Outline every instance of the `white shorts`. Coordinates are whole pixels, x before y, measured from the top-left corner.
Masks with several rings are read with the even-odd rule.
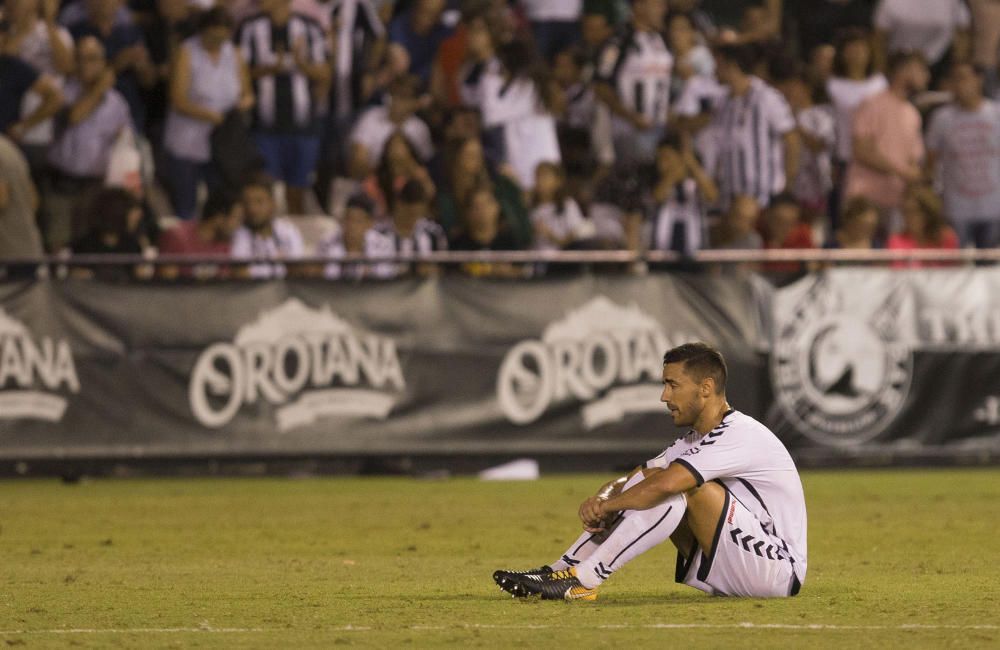
[[[782,540],[766,532],[758,518],[727,490],[723,511],[714,536],[714,553],[707,557],[696,544],[686,558],[679,552],[677,558],[676,581],[718,596],[763,597],[784,597],[797,595],[801,584],[793,569],[793,562],[786,550],[787,546]]]

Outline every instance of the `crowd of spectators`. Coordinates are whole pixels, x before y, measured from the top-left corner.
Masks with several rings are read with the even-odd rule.
[[[296,0],[5,0],[0,34],[0,258],[34,258],[46,253],[132,253],[231,257],[234,263],[160,269],[164,276],[208,272],[268,277],[300,272],[329,278],[389,277],[424,268],[419,265],[338,263],[347,253],[376,257],[447,250],[663,250],[687,256],[701,249],[912,248],[1000,247],[1000,81],[1000,2],[988,0]],[[544,267],[469,263],[466,273],[516,277]],[[282,265],[297,258],[326,259],[322,265]]]

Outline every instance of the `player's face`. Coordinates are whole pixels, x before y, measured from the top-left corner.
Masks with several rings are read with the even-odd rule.
[[[705,401],[701,385],[697,382],[685,371],[683,363],[673,363],[664,365],[663,372],[663,391],[660,400],[667,405],[676,426],[680,427],[693,426],[704,407]]]

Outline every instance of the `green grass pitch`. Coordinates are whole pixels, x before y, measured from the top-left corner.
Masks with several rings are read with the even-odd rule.
[[[1000,470],[804,472],[809,512],[809,576],[798,598],[767,601],[713,598],[673,583],[673,547],[659,547],[621,570],[602,588],[598,603],[524,602],[505,597],[490,580],[495,567],[523,567],[554,560],[580,529],[575,514],[578,503],[608,477],[598,475],[554,477],[527,483],[483,483],[468,479],[425,481],[409,479],[228,479],[103,480],[72,485],[36,480],[0,482],[0,641],[11,647],[298,648],[350,645],[374,647],[666,647],[715,648],[780,647],[1000,647]]]

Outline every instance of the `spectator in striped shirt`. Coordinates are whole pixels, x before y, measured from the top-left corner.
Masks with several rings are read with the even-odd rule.
[[[663,22],[667,8],[665,0],[634,0],[632,4],[632,21],[622,34],[607,43],[598,57],[595,90],[597,97],[611,112],[616,166],[631,168],[652,163],[656,153],[656,146],[666,127],[670,100],[670,88],[674,59],[662,34]]]
[[[717,187],[701,166],[694,154],[689,140],[683,140],[673,135],[668,135],[660,144],[657,154],[656,172],[657,176],[652,190],[650,210],[651,214],[645,234],[646,247],[651,250],[673,251],[690,256],[705,245],[705,227],[706,205],[714,204],[718,195]]]
[[[798,173],[801,141],[796,129],[795,118],[787,102],[778,91],[752,74],[757,62],[754,50],[745,45],[729,45],[720,47],[717,53],[717,77],[728,90],[717,106],[711,126],[715,131],[717,147],[716,177],[720,187],[722,208],[728,208],[737,194],[755,198],[761,207],[766,207],[771,196],[784,191],[795,182]]]
[[[262,0],[261,5],[263,13],[248,19],[240,27],[237,40],[249,63],[251,76],[254,81],[254,95],[257,99],[254,132],[255,141],[265,160],[268,171],[272,176],[285,182],[288,208],[292,214],[301,214],[304,210],[305,193],[319,156],[320,105],[315,98],[315,93],[328,87],[331,71],[327,61],[326,39],[321,26],[309,17],[291,11],[291,0]]]
[[[422,182],[416,179],[411,179],[393,196],[390,202],[391,221],[381,227],[380,231],[390,242],[390,250],[396,254],[418,256],[448,249],[447,239],[443,229],[430,216],[430,199]],[[438,267],[426,264],[419,264],[412,268],[420,275],[434,275]],[[396,274],[405,274],[411,269],[408,265],[397,265]]]

